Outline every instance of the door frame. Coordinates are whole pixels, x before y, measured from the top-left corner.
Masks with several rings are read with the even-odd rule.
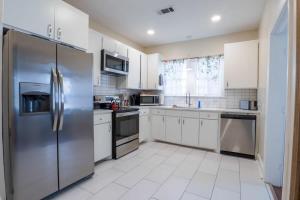
[[[300,5],[300,0],[288,0],[289,17],[288,56],[288,88],[287,111],[285,143],[284,175],[283,182],[282,199],[299,200],[300,198],[300,193],[299,189],[300,183],[300,147],[299,149],[300,141],[300,74],[300,57],[295,55],[300,49],[300,11],[299,13]]]

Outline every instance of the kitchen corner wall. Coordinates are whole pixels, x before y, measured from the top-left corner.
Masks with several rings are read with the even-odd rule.
[[[228,89],[230,90],[225,90],[225,92],[224,97],[191,97],[191,102],[192,106],[197,106],[197,103],[199,99],[201,102],[201,106],[205,108],[223,108],[238,109],[240,100],[257,100],[257,90],[255,89]],[[185,106],[186,104],[186,97],[165,97],[165,104],[168,105],[172,105]]]

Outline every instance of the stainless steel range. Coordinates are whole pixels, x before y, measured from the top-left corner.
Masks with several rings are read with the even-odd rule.
[[[113,110],[112,119],[112,158],[117,159],[139,148],[139,109],[135,108],[123,107],[119,106],[122,104],[119,96],[94,96],[94,109],[109,109]]]
[[[113,146],[112,154],[114,159],[120,158],[121,157],[139,148],[139,109],[131,108],[122,108],[113,112],[113,130],[112,128],[113,134],[113,139],[112,148]]]

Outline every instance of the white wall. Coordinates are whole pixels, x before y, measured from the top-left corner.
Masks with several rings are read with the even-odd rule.
[[[89,26],[89,27],[103,34],[115,39],[116,40],[134,48],[138,50],[143,52],[144,50],[144,48],[140,45],[128,39],[120,34],[115,32],[104,26],[100,24],[99,24],[92,19],[90,17]]]
[[[268,78],[267,73],[269,68],[270,48],[270,41],[271,33],[276,21],[279,16],[282,9],[286,1],[287,0],[267,0],[264,12],[262,18],[259,30],[259,41],[260,45],[259,58],[259,80],[258,99],[258,103],[259,109],[261,113],[259,117],[258,123],[259,133],[258,135],[259,155],[263,163],[264,157],[264,153],[265,125],[266,121],[265,118],[266,114],[266,110],[267,78]]]
[[[162,55],[162,59],[165,60],[180,59],[184,58],[197,57],[222,54],[224,53],[224,44],[227,43],[238,42],[250,40],[254,40],[258,39],[258,33],[255,29],[254,31],[249,31],[237,33],[230,34],[221,36],[206,38],[193,40],[174,43],[156,46],[145,48],[145,53],[159,53]]]

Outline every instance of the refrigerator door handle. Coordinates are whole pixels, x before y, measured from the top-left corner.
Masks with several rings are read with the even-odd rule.
[[[59,70],[58,72],[59,82],[60,98],[60,108],[59,125],[58,129],[60,132],[63,128],[64,118],[64,104],[65,100],[64,97],[65,99],[64,90],[64,81],[63,76]]]
[[[58,81],[57,77],[56,70],[55,68],[52,68],[52,109],[53,121],[53,125],[52,129],[54,133],[55,132],[57,131],[58,119],[58,100],[57,96],[58,90]]]

